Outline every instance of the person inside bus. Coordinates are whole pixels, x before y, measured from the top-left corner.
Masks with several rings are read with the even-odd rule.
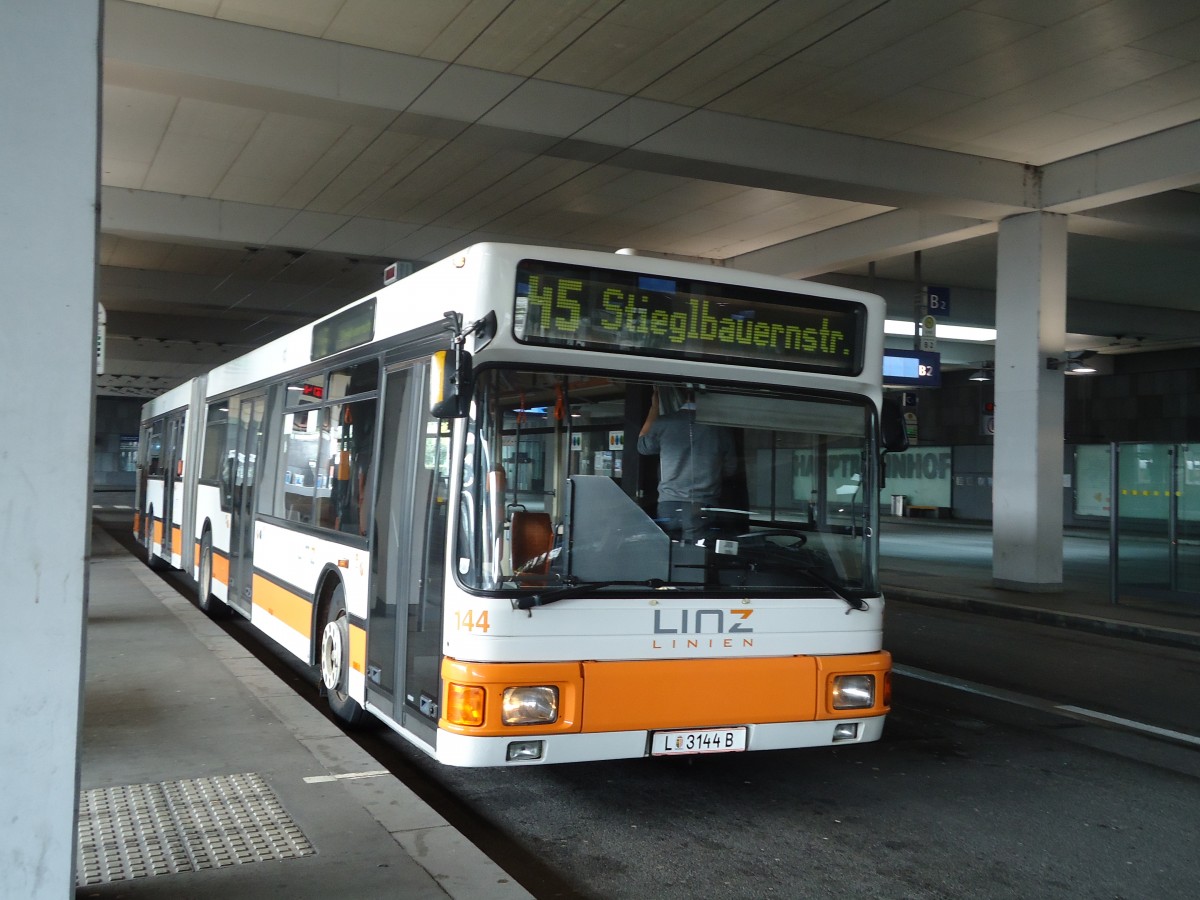
[[[699,541],[717,524],[715,512],[722,490],[723,481],[737,473],[737,460],[734,442],[728,429],[696,421],[695,392],[666,386],[653,389],[649,412],[639,433],[637,448],[642,455],[659,455],[658,503],[656,519],[669,535],[687,541]]]
[[[330,461],[334,477],[331,484],[331,498],[335,512],[334,529],[366,536],[370,471],[373,449],[373,435],[376,400],[370,399],[341,406],[339,416],[340,434],[338,441],[341,448]]]

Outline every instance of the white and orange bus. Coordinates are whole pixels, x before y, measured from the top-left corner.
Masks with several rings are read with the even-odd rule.
[[[837,745],[878,739],[889,707],[890,656],[882,647],[883,603],[876,573],[881,454],[904,446],[903,424],[881,400],[884,307],[878,297],[835,287],[651,257],[480,243],[162,395],[144,406],[136,531],[152,562],[184,569],[195,580],[199,607],[212,614],[233,610],[317,670],[334,714],[351,723],[370,713],[446,765],[494,766]]]

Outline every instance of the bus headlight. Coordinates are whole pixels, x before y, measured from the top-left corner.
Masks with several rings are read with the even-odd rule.
[[[832,706],[835,710],[858,709],[870,708],[874,706],[875,692],[875,679],[873,675],[856,674],[852,675],[838,675],[833,678],[832,689]]]
[[[508,687],[503,693],[502,706],[502,720],[505,725],[549,724],[557,721],[558,709],[558,688],[551,686]]]

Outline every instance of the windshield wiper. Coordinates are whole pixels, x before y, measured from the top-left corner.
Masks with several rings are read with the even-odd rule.
[[[704,588],[705,584],[693,582],[673,582],[662,579],[653,578],[645,580],[580,581],[571,579],[566,580],[559,586],[516,598],[512,600],[513,608],[526,611],[562,600],[583,595],[611,586],[639,587],[654,590],[666,588]],[[847,595],[832,581],[812,570],[803,570],[804,575],[828,590],[848,605],[847,615],[852,611],[865,611],[870,608],[865,600]]]
[[[560,586],[517,598],[512,601],[515,609],[526,610],[556,602],[563,599],[584,594],[610,586],[626,586],[658,589],[668,586],[668,582],[657,578],[635,581],[616,580],[606,581],[591,581],[585,582],[569,578]]]
[[[847,615],[852,611],[869,611],[869,605],[864,599],[848,595],[832,580],[810,568],[806,569],[799,570],[806,576],[829,590],[848,605]]]
[[[724,564],[730,568],[753,572],[782,571],[790,575],[794,573],[825,589],[848,605],[847,614],[851,611],[866,611],[870,608],[865,600],[847,594],[841,585],[809,567],[776,564],[773,568],[770,561],[748,561],[732,558]],[[794,586],[773,585],[774,590],[783,592],[794,591]]]

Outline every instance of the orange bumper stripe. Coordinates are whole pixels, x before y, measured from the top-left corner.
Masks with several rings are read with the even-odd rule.
[[[253,603],[303,636],[311,638],[313,606],[311,601],[275,584],[256,573],[253,577]],[[214,556],[214,577],[216,568],[216,560]]]
[[[584,664],[587,705],[584,714],[584,731],[617,731],[672,727],[691,727],[757,722],[808,721],[816,717],[816,665],[812,657],[763,658],[706,660],[659,660]]]
[[[891,655],[884,652],[826,657],[788,657],[699,660],[667,660],[525,664],[485,664],[443,659],[442,681],[483,687],[486,695],[484,722],[479,726],[456,726],[442,720],[439,727],[457,733],[483,736],[692,728],[750,723],[793,722],[883,715],[888,709],[884,702],[884,680],[891,667]],[[559,687],[559,721],[549,726],[503,726],[499,715],[504,688],[521,685],[551,685]],[[869,709],[833,711],[829,696],[833,676],[848,673],[876,674],[876,705]]]

